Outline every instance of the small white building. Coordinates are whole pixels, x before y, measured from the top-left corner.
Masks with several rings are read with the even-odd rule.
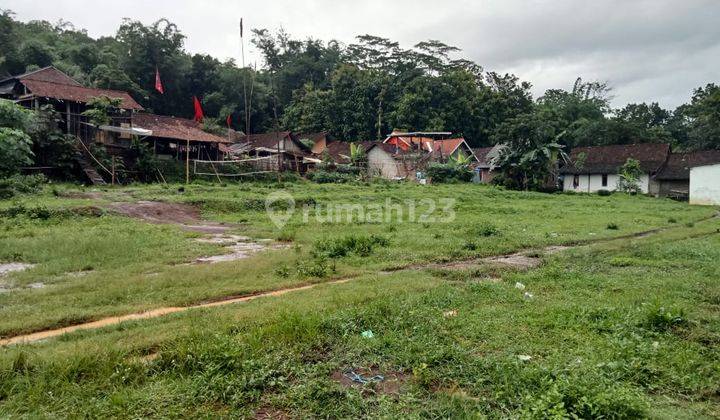
[[[659,194],[659,183],[654,179],[654,175],[662,168],[669,156],[670,148],[668,144],[641,144],[598,146],[573,148],[570,154],[570,164],[561,168],[560,172],[563,177],[563,191],[569,191],[593,193],[602,190],[614,191],[618,189],[619,173],[622,166],[631,158],[640,162],[640,166],[643,172],[639,179],[639,186],[642,193]]]
[[[690,169],[689,200],[690,204],[705,205],[720,205],[720,163],[691,167]]]

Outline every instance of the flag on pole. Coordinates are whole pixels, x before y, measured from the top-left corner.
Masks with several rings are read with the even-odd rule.
[[[240,32],[240,36],[242,39],[243,35],[243,20],[241,17],[240,22],[240,26],[239,24]]]
[[[156,65],[155,85],[155,88],[160,94],[164,94],[164,89],[161,80],[159,72],[159,70]]]
[[[226,123],[228,128],[231,128],[232,120],[232,114],[229,114],[226,119]]]
[[[194,109],[195,113],[194,118],[195,121],[200,122],[203,120],[204,116],[200,101],[198,99],[196,96],[193,96],[193,101]]]

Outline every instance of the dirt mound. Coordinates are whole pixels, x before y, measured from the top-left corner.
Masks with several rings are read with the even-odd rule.
[[[148,201],[140,201],[136,202],[121,202],[113,203],[108,207],[115,212],[126,216],[140,219],[150,223],[161,224],[177,224],[187,230],[205,233],[221,233],[229,230],[231,226],[219,223],[203,221],[197,208],[186,204]]]

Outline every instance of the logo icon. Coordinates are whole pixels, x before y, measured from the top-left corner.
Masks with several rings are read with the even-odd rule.
[[[266,212],[268,216],[278,229],[282,229],[292,216],[295,210],[295,200],[291,194],[284,190],[280,190],[269,194],[266,198],[265,203]]]

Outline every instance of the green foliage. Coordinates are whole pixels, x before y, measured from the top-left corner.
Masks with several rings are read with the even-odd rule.
[[[112,114],[118,112],[123,100],[119,98],[112,98],[105,96],[94,98],[88,102],[88,109],[82,113],[82,115],[88,117],[89,122],[95,126],[108,125],[112,123]]]
[[[37,193],[41,191],[42,187],[47,181],[46,177],[40,173],[36,175],[30,175],[26,176],[20,175],[15,175],[5,178],[0,178],[0,199],[5,199],[10,198],[18,194],[22,194]]]
[[[0,177],[12,175],[18,173],[21,167],[32,164],[33,153],[31,149],[32,143],[30,136],[20,130],[6,127],[0,127]]]
[[[608,196],[612,195],[612,191],[604,189],[601,189],[597,191],[597,194],[600,196]]]
[[[344,257],[348,255],[353,254],[360,256],[367,256],[371,254],[375,247],[385,247],[389,245],[389,240],[384,237],[376,235],[363,236],[349,235],[344,237],[332,239],[327,239],[316,242],[314,248],[317,253],[332,258]]]
[[[427,168],[426,173],[433,183],[444,183],[467,182],[471,181],[473,175],[469,168],[465,165],[459,165],[452,163],[431,163]]]
[[[657,332],[666,332],[686,327],[689,323],[686,317],[683,309],[668,309],[663,306],[654,306],[647,310],[645,319],[642,325],[647,328]]]
[[[639,181],[643,172],[640,166],[640,162],[636,159],[628,158],[624,165],[620,169],[619,173],[618,190],[626,193],[635,194],[641,192]]]
[[[207,55],[188,53],[185,49],[185,36],[177,26],[165,18],[147,25],[131,19],[123,20],[115,36],[94,39],[68,22],[16,21],[11,11],[0,11],[0,73],[16,74],[48,65],[56,66],[81,82],[96,87],[127,91],[147,109],[159,114],[192,117],[189,99],[194,95],[202,99],[208,120],[223,121],[228,114],[237,115],[236,126],[245,129],[245,103],[242,86],[247,86],[251,132],[263,132],[273,129],[275,109],[284,128],[304,132],[328,131],[341,140],[354,141],[380,139],[397,127],[415,130],[444,130],[460,133],[474,146],[508,142],[506,124],[517,125],[516,119],[532,114],[557,133],[566,132],[561,142],[566,146],[650,142],[670,142],[680,149],[718,148],[718,86],[711,84],[696,90],[691,103],[672,111],[663,109],[656,103],[629,104],[613,111],[610,106],[610,87],[604,83],[577,79],[571,89],[549,89],[537,101],[533,101],[529,82],[519,80],[517,76],[487,71],[479,64],[463,58],[460,49],[437,40],[425,40],[405,50],[395,41],[372,35],[362,35],[349,45],[312,39],[296,39],[282,30],[275,33],[262,29],[252,30],[252,42],[264,59],[264,69],[240,68],[231,60],[224,62]],[[156,67],[167,86],[164,95],[154,91],[154,79]],[[93,111],[89,116],[97,122],[107,121],[101,111]]]
[[[350,146],[350,157],[352,165],[361,165],[365,163],[367,159],[366,152],[364,148],[361,144],[351,143]]]
[[[307,174],[307,178],[312,181],[318,183],[322,184],[329,183],[345,183],[352,182],[357,180],[357,176],[352,174],[335,171],[330,171],[319,169],[321,170],[316,170]]]
[[[552,189],[557,176],[556,169],[559,164],[567,161],[567,156],[564,150],[564,146],[558,142],[565,136],[566,132],[561,130],[551,121],[546,120],[539,114],[525,114],[512,119],[502,124],[497,134],[497,139],[502,142],[497,155],[492,159],[491,164],[497,173],[493,180],[494,183],[513,189],[526,190],[533,190]]]

